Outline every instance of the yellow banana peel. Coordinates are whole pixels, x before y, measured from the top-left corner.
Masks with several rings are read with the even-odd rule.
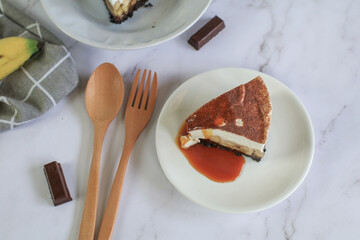
[[[41,49],[43,45],[39,41],[31,39],[20,37],[9,37],[7,38],[0,39],[0,80],[4,78],[22,66],[27,60]]]

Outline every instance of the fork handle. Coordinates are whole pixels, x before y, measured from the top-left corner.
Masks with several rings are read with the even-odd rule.
[[[101,224],[99,233],[98,240],[107,240],[111,239],[116,218],[118,208],[121,196],[122,189],[127,165],[133,146],[135,142],[134,140],[129,140],[125,139],[125,143],[124,145],[122,154],[118,168],[114,179],[109,197],[106,207],[105,213]]]

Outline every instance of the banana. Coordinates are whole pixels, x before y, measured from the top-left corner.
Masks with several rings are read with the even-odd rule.
[[[7,38],[0,39],[0,80],[4,78],[19,68],[32,56],[36,53],[42,48],[42,44],[38,41],[21,37],[9,37]]]

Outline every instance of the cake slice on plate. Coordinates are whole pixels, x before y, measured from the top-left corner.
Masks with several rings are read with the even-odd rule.
[[[134,11],[145,4],[148,0],[104,0],[106,6],[109,12],[110,16],[110,21],[114,23],[118,23],[119,24],[126,20],[130,17],[132,17]]]
[[[189,116],[185,122],[186,135],[180,137],[181,148],[188,148],[197,143],[209,144],[215,146],[231,150],[237,153],[246,155],[259,162],[264,157],[265,149],[265,144],[267,139],[270,123],[272,109],[270,97],[264,81],[259,76],[254,79],[229,91],[210,101]]]

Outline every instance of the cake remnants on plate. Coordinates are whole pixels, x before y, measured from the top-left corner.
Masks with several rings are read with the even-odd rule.
[[[134,11],[135,11],[139,8],[145,5],[145,3],[149,0],[104,0],[106,6],[109,12],[110,16],[110,20],[111,22],[119,24],[123,22],[128,19],[128,18],[133,16]]]

